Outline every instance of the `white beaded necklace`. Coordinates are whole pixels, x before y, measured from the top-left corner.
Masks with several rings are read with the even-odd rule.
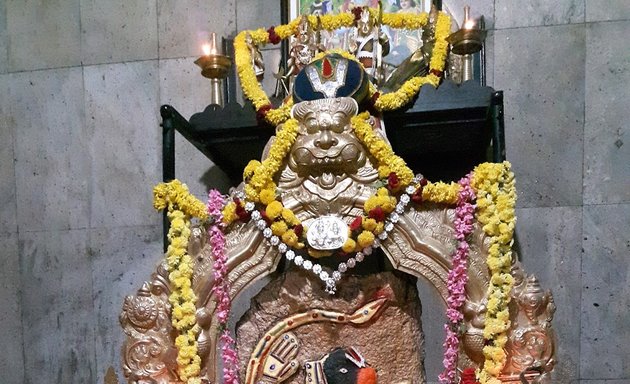
[[[388,233],[392,231],[411,200],[410,196],[417,190],[413,185],[419,183],[422,178],[422,175],[416,175],[410,185],[406,187],[395,208],[387,217],[384,222],[384,230],[378,236],[371,245],[358,252],[352,257],[345,261],[340,263],[334,271],[330,272],[326,271],[322,265],[313,262],[307,259],[282,241],[278,236],[273,234],[271,229],[263,218],[261,213],[256,208],[255,202],[246,202],[244,209],[251,214],[251,219],[255,221],[255,225],[262,233],[264,238],[283,255],[290,262],[303,269],[312,273],[324,282],[326,286],[325,291],[330,294],[336,293],[337,288],[337,284],[341,279],[344,273],[353,268],[364,260],[366,256],[371,255],[374,249],[378,249],[381,245],[381,242],[388,238]],[[235,196],[245,201],[245,196],[243,192],[238,191]]]

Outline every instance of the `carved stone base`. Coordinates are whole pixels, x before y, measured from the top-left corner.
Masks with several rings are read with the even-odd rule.
[[[338,293],[334,296],[326,295],[319,280],[314,280],[311,275],[298,271],[289,271],[276,277],[252,300],[250,309],[237,324],[237,344],[243,373],[254,347],[269,328],[286,317],[313,309],[323,309],[340,312],[350,313],[369,301],[380,288],[389,285],[393,293],[393,299],[375,321],[359,327],[348,324],[337,324],[322,322],[305,325],[292,331],[296,336],[300,345],[297,359],[302,366],[305,361],[318,359],[336,347],[354,346],[361,352],[369,364],[378,371],[378,382],[383,383],[407,382],[417,384],[426,382],[423,363],[424,349],[421,321],[421,307],[414,278],[399,272],[389,272],[366,276],[349,276],[340,282]],[[304,383],[304,371],[302,367],[294,376],[289,378],[286,383]]]

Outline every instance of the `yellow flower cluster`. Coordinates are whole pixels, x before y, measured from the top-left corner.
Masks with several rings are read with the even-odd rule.
[[[419,14],[405,13],[387,13],[383,14],[383,24],[395,29],[399,29],[414,30],[422,28],[426,26],[429,19],[429,14],[425,12]]]
[[[439,78],[433,74],[429,74],[428,76],[422,77],[414,77],[408,80],[396,91],[379,96],[375,103],[375,108],[380,111],[388,111],[395,110],[409,103],[418,93],[423,84],[429,83],[435,87],[439,84]]]
[[[456,204],[460,188],[459,184],[453,182],[449,183],[438,182],[434,183],[429,182],[423,187],[422,192],[422,197],[423,201],[427,201],[435,203],[445,204],[452,205]]]
[[[236,210],[237,209],[236,204],[234,201],[230,201],[230,202],[226,204],[222,211],[222,221],[227,225],[228,225],[235,221],[238,217]]]
[[[166,183],[161,183],[155,186],[153,190],[154,198],[153,205],[156,210],[162,210],[166,208],[170,210],[177,209],[183,211],[186,215],[204,220],[208,220],[208,214],[205,204],[192,195],[190,193],[186,185],[176,179]]]
[[[385,142],[382,138],[375,134],[373,128],[368,121],[369,119],[369,112],[364,112],[351,119],[352,125],[357,138],[364,144],[370,153],[377,161],[379,165],[386,165],[390,172],[394,172],[399,179],[400,183],[403,188],[408,185],[412,180],[414,175],[412,170],[408,167],[403,159],[396,155],[390,145]]]
[[[435,36],[436,40],[430,63],[430,74],[423,77],[415,77],[408,80],[397,91],[379,96],[374,106],[380,111],[388,111],[397,109],[409,103],[418,93],[422,85],[429,83],[434,86],[438,85],[440,78],[435,72],[441,73],[444,69],[448,50],[448,43],[446,39],[450,32],[450,17],[445,13],[439,12],[437,20]],[[252,101],[257,111],[271,106],[270,101],[258,81],[253,67],[251,54],[246,42],[247,34],[251,37],[253,43],[260,47],[264,47],[269,41],[269,33],[263,29],[241,31],[234,40],[235,56],[235,62],[241,86],[246,97]],[[383,24],[393,28],[410,30],[424,28],[428,22],[430,16],[426,13],[414,14],[394,14],[384,13],[382,19]],[[350,13],[344,13],[336,15],[308,16],[309,23],[315,28],[319,28],[330,31],[353,26],[355,22],[354,15]],[[275,126],[281,124],[290,118],[291,100],[276,109],[269,109],[265,116],[266,120]],[[296,18],[288,24],[275,27],[274,31],[281,39],[285,39],[297,33],[300,19]],[[370,83],[370,95],[373,96],[377,91],[376,87]],[[346,51],[343,56],[357,61],[355,57]],[[377,9],[371,9],[372,16],[377,17]],[[319,58],[330,51],[316,56],[315,60]]]
[[[511,274],[513,237],[516,219],[514,214],[516,197],[513,173],[509,161],[500,164],[488,163],[481,164],[475,169],[471,184],[476,191],[477,197],[477,217],[490,241],[487,263],[491,276],[487,294],[488,298],[488,306],[485,320],[484,333],[484,338],[489,341],[483,350],[485,361],[480,374],[480,383],[499,384],[498,378],[506,362],[507,357],[504,348],[507,338],[507,333],[510,327],[509,310],[510,294],[514,281]]]
[[[263,160],[261,164],[255,168],[251,180],[245,187],[245,192],[248,199],[254,202],[259,202],[263,190],[267,190],[267,196],[272,191],[275,197],[275,191],[276,187],[273,181],[273,177],[278,171],[296,139],[299,127],[297,120],[293,119],[288,119],[278,130],[275,138],[272,144],[267,158]]]
[[[243,175],[245,183],[244,190],[248,201],[257,202],[267,205],[276,200],[276,190],[277,186],[273,180],[274,175],[278,172],[296,139],[299,127],[297,120],[293,119],[289,119],[279,128],[269,151],[268,157],[261,162],[254,160],[250,161],[244,170]],[[229,224],[238,219],[236,203],[232,201],[225,206],[222,212],[224,223]]]
[[[391,213],[395,208],[397,202],[395,197],[389,195],[387,188],[382,187],[377,190],[377,194],[368,198],[364,205],[364,210],[367,214],[374,208],[381,207],[386,214]]]
[[[324,15],[320,17],[319,22],[317,16],[309,15],[309,22],[315,29],[318,25],[321,20],[321,28],[329,31],[333,31],[342,28],[346,28],[350,27],[354,25],[354,15],[350,13],[335,14],[337,15],[330,14]]]
[[[436,23],[435,36],[435,44],[432,52],[432,56],[430,62],[430,71],[444,71],[446,60],[448,53],[448,48],[449,44],[447,38],[450,34],[451,22],[450,18],[447,14],[440,12]]]
[[[293,105],[293,101],[290,97],[286,102],[279,107],[274,109],[269,110],[265,116],[265,118],[271,125],[276,126],[288,120],[291,116],[291,108]]]
[[[274,200],[267,203],[265,212],[268,219],[272,222],[270,227],[273,234],[281,238],[284,243],[291,247],[298,249],[304,248],[304,243],[300,242],[300,239],[293,228],[301,224],[299,220],[290,209],[285,208],[281,202],[276,200]]]
[[[246,97],[251,101],[257,110],[267,105],[270,105],[270,101],[266,94],[259,84],[252,64],[252,60],[250,52],[246,42],[246,36],[249,33],[255,43],[257,41],[255,31],[243,31],[236,36],[234,40],[235,58],[235,63],[241,86]],[[262,31],[266,34],[265,30],[257,30]]]
[[[169,243],[166,254],[166,258],[171,288],[169,299],[172,310],[171,317],[173,326],[178,332],[175,342],[178,352],[177,360],[178,366],[178,374],[181,380],[190,384],[200,384],[199,376],[201,360],[198,354],[197,336],[199,331],[195,316],[196,308],[195,303],[197,298],[192,288],[192,279],[194,263],[187,251],[190,234],[190,218],[194,217],[205,220],[208,218],[207,210],[203,203],[190,194],[186,185],[177,180],[166,183],[160,183],[154,189],[154,207],[159,210],[167,209],[167,216],[171,225],[167,236]]]
[[[341,49],[331,49],[329,50],[320,52],[315,55],[312,61],[316,61],[323,58],[325,56],[332,54],[336,54],[341,56],[349,60],[351,60],[359,64],[363,67],[363,66],[357,58],[352,54],[345,50]]]

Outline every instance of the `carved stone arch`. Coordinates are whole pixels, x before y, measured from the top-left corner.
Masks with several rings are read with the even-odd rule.
[[[448,296],[447,283],[447,278],[451,265],[451,258],[456,246],[452,225],[454,210],[447,208],[430,205],[429,207],[416,209],[412,208],[409,212],[402,216],[399,223],[389,235],[390,240],[383,243],[382,248],[394,268],[417,277],[422,277],[428,280],[437,291],[445,304]],[[476,226],[473,232],[470,244],[467,295],[469,300],[477,302],[483,299],[489,280],[489,275],[485,262],[487,248],[484,242],[486,237],[480,227]]]

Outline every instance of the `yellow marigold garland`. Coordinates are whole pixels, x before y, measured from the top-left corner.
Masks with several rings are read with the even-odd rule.
[[[428,76],[418,77],[414,77],[408,80],[396,91],[382,95],[377,99],[374,105],[377,110],[382,111],[388,111],[395,110],[402,107],[411,101],[418,93],[423,85],[428,83],[434,87],[438,86],[445,64],[448,53],[448,43],[446,39],[450,33],[451,18],[445,13],[439,12],[437,20],[435,34],[435,43],[430,61],[429,72]],[[374,93],[374,87],[370,90]],[[384,23],[386,18],[384,17]]]
[[[488,306],[485,320],[484,337],[488,342],[483,349],[485,361],[479,375],[480,383],[500,384],[499,376],[506,362],[507,357],[504,348],[510,326],[509,311],[510,294],[514,281],[511,274],[513,237],[516,219],[514,213],[516,198],[513,173],[509,161],[501,164],[487,163],[479,165],[475,170],[471,183],[477,194],[477,217],[490,241],[487,263],[491,276],[487,295],[488,299]]]
[[[248,33],[255,45],[263,47],[269,43],[270,36],[268,31],[261,29],[240,32],[234,40],[235,56],[235,62],[242,89],[246,97],[251,100],[257,111],[265,111],[265,119],[275,126],[284,122],[290,118],[292,99],[278,108],[271,108],[271,103],[257,79],[252,63],[252,59],[246,41]],[[422,77],[415,77],[408,80],[397,91],[378,96],[374,105],[378,111],[388,111],[397,109],[409,103],[419,91],[421,86],[427,83],[437,86],[444,68],[448,51],[448,43],[446,39],[450,32],[450,18],[446,13],[438,12],[435,35],[436,39],[430,63],[429,75]],[[397,29],[416,29],[423,28],[429,21],[428,13],[416,14],[404,14],[383,14],[383,24]],[[308,16],[309,22],[312,26],[319,26],[323,29],[330,31],[345,27],[350,27],[354,25],[355,19],[352,13],[320,16],[319,20],[316,16]],[[288,24],[274,27],[275,34],[283,40],[297,32],[300,19],[296,18]],[[370,95],[374,96],[378,90],[370,83]],[[347,52],[344,57],[353,56]],[[375,15],[376,9],[369,10]]]
[[[414,30],[422,28],[428,23],[429,19],[429,14],[425,12],[417,14],[393,13],[383,13],[383,24],[395,29],[399,29]]]
[[[390,145],[386,143],[383,139],[376,135],[372,126],[369,122],[369,112],[364,112],[356,116],[352,117],[351,122],[357,137],[366,147],[372,156],[377,160],[378,164],[388,165],[389,171],[395,173],[400,180],[403,188],[411,183],[414,176],[413,171],[408,167],[403,159],[396,155]]]
[[[296,139],[299,127],[297,120],[293,119],[288,119],[278,131],[275,139],[269,151],[268,157],[254,169],[250,182],[245,187],[245,192],[248,199],[254,202],[259,202],[261,193],[265,190],[275,196],[275,185],[273,181],[273,177],[279,170],[284,160]]]
[[[461,186],[457,183],[452,182],[448,183],[441,182],[429,183],[423,187],[422,194],[423,201],[450,205],[454,205],[457,203],[457,199]]]
[[[205,205],[200,201],[190,194],[186,185],[177,180],[166,183],[160,183],[154,189],[154,207],[158,210],[167,209],[167,216],[170,222],[170,226],[168,234],[169,244],[166,255],[171,291],[169,301],[172,307],[171,318],[173,327],[179,332],[175,342],[178,352],[177,361],[179,378],[188,384],[200,384],[199,376],[201,360],[198,354],[197,336],[200,331],[195,318],[196,306],[196,296],[192,288],[193,260],[187,252],[188,242],[191,233],[190,226],[191,217],[207,220],[208,216]]]

